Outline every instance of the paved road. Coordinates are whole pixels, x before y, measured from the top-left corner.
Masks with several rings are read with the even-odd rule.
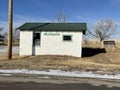
[[[32,78],[34,79],[18,78],[14,78],[0,77],[0,90],[120,90],[120,84],[119,82],[111,81],[96,80],[92,79],[80,79],[76,81],[77,80],[73,81],[75,80],[58,80],[42,79],[36,79]]]
[[[117,87],[108,87],[104,85],[100,86],[94,86],[90,84],[81,83],[81,84],[76,83],[72,84],[57,84],[43,83],[39,83],[29,82],[25,83],[17,82],[10,83],[4,82],[5,83],[1,82],[0,85],[0,90],[120,90],[120,86],[119,88]]]

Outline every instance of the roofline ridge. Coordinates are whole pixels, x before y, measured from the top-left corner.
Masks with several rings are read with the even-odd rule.
[[[23,24],[42,24],[43,23],[43,24],[47,23],[52,24],[88,24],[84,22],[72,22],[64,23],[54,22],[27,22]]]

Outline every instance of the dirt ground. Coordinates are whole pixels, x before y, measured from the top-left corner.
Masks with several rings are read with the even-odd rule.
[[[20,57],[19,55],[13,55],[13,59],[12,60],[8,60],[7,61],[6,56],[0,56],[0,69],[27,69],[44,70],[48,70],[52,69],[57,70],[59,69],[64,70],[70,70],[68,71],[77,70],[93,71],[97,73],[99,72],[97,71],[101,71],[98,73],[105,74],[103,73],[112,74],[116,74],[120,73],[120,53],[118,52],[113,52],[116,50],[112,50],[112,53],[111,50],[107,51],[109,52],[96,52],[96,54],[88,56],[85,56],[81,58],[78,58],[70,56],[57,56],[59,55],[55,56],[50,55],[34,56],[24,56]],[[90,53],[91,55],[91,52]]]

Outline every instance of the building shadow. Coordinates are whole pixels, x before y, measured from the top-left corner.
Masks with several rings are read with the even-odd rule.
[[[102,53],[106,53],[106,51],[103,47],[102,49],[100,48],[82,48],[82,57],[88,57],[96,55]]]

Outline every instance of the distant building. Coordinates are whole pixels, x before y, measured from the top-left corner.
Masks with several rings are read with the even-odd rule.
[[[107,40],[109,41],[103,41],[104,47],[105,48],[115,48],[116,46],[116,45],[115,41],[111,40]]]
[[[0,42],[4,42],[4,38],[1,34],[0,37]]]
[[[20,55],[70,55],[72,56],[81,57],[82,53],[82,37],[85,33],[87,29],[87,24],[85,23],[25,23],[25,24],[21,26],[18,28],[20,31],[20,52],[19,50]]]

